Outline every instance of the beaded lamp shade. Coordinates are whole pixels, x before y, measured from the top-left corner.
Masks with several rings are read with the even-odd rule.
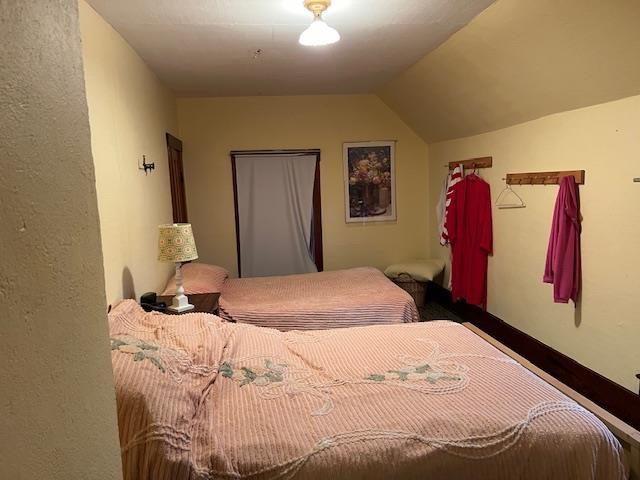
[[[198,258],[198,255],[192,231],[191,224],[183,223],[185,224],[168,224],[159,226],[158,260],[168,262],[184,262],[193,260]]]

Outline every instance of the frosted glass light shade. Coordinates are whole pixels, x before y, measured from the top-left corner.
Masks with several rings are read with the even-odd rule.
[[[299,37],[299,44],[306,46],[319,46],[326,45],[338,42],[340,40],[340,36],[339,32],[325,23],[320,16],[317,16],[312,23]]]

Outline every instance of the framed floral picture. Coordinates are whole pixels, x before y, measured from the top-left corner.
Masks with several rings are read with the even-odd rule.
[[[346,223],[352,223],[391,221],[396,221],[395,178],[395,142],[378,141],[378,142],[343,143],[343,155],[345,182],[345,199]]]

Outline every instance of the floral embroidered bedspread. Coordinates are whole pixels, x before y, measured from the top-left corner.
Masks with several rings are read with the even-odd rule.
[[[295,275],[231,279],[227,279],[223,286],[220,301],[221,316],[226,319],[285,331],[292,330],[311,330],[418,321],[419,315],[413,298],[405,291],[386,278],[379,270],[369,267],[363,267],[343,270]]]
[[[109,315],[111,343],[124,474],[127,480],[276,479],[549,479],[624,479],[626,474],[622,450],[616,439],[597,418],[461,325],[448,322],[413,323],[315,331],[280,331],[243,324],[232,324],[206,313],[174,316],[143,312],[134,301],[123,301]]]

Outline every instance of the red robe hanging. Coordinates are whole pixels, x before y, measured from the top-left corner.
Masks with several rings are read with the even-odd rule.
[[[462,181],[455,185],[446,221],[452,252],[452,294],[454,301],[464,299],[468,303],[478,305],[485,309],[487,304],[487,275],[488,255],[492,253],[492,221],[490,188],[489,184],[476,175],[471,173]]]

